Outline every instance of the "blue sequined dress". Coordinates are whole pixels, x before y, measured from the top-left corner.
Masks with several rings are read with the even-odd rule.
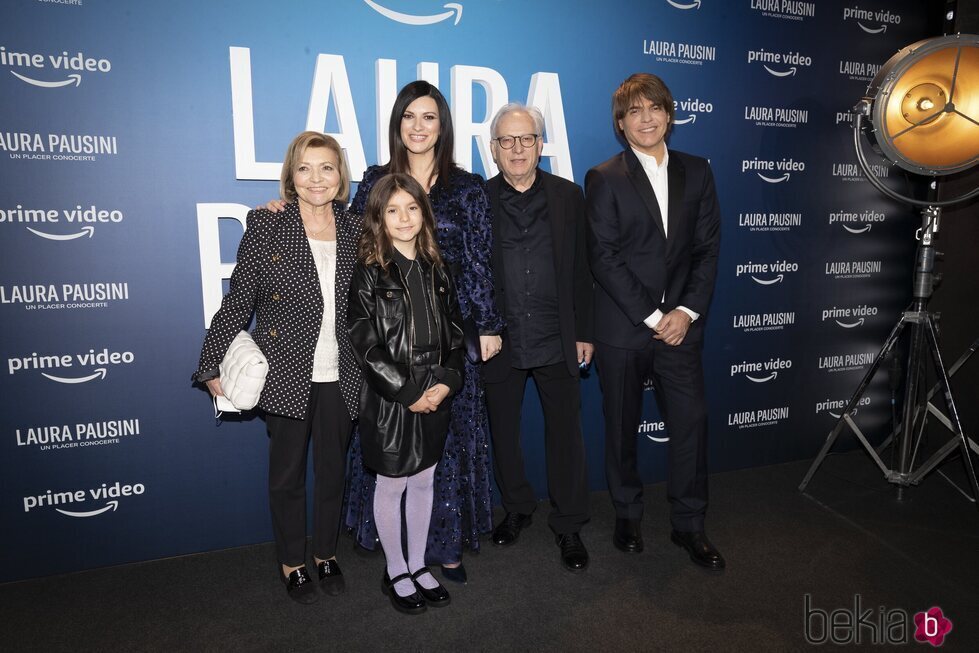
[[[443,455],[435,472],[433,512],[426,555],[428,564],[442,564],[460,561],[464,546],[478,552],[480,534],[492,530],[491,471],[489,455],[489,427],[479,366],[472,364],[466,359],[463,387],[453,400],[450,425]],[[455,280],[463,318],[472,317],[481,332],[501,333],[504,321],[497,311],[493,298],[493,285],[489,259],[492,249],[492,218],[484,180],[478,175],[458,170],[447,181],[439,179],[429,193],[437,227],[437,240],[444,260],[451,271],[458,271]],[[361,546],[372,550],[379,546],[373,516],[374,475],[363,467],[359,433],[355,431],[351,444],[348,463],[348,487],[344,512],[346,525]],[[371,166],[365,173],[350,208],[357,213],[363,214],[368,194],[374,183],[387,172],[385,166]]]

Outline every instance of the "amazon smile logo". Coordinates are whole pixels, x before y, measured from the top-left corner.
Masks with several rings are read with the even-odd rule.
[[[24,513],[42,508],[52,508],[62,515],[73,518],[91,518],[118,509],[122,499],[143,495],[147,489],[143,483],[123,484],[118,481],[112,484],[103,483],[98,487],[85,490],[56,491],[48,490],[41,494],[26,496],[22,498]]]
[[[746,263],[738,264],[735,269],[735,276],[739,277],[743,275],[749,276],[754,282],[760,285],[766,286],[778,284],[785,280],[786,276],[799,270],[798,264],[784,260],[780,260],[773,263],[757,263],[750,261]]]
[[[416,15],[399,12],[386,7],[372,0],[364,0],[365,4],[381,15],[393,21],[412,26],[421,26],[439,23],[454,18],[453,25],[458,25],[461,20],[463,11],[463,4],[451,2],[443,5],[448,11],[430,15]]]
[[[105,348],[99,352],[91,348],[87,353],[73,354],[40,355],[34,351],[30,356],[7,358],[8,374],[13,375],[27,371],[38,371],[45,378],[51,381],[64,384],[76,384],[105,379],[110,366],[133,364],[135,357],[131,351],[113,352]],[[99,367],[90,372],[75,369],[76,365],[80,367],[91,367],[98,365]]]
[[[693,0],[690,2],[679,2],[675,0],[666,0],[668,4],[677,9],[683,10],[700,9],[701,4],[701,0]]]
[[[74,54],[64,51],[58,54],[49,54],[9,50],[4,46],[0,46],[0,66],[8,67],[11,74],[19,80],[36,87],[48,89],[81,85],[83,73],[109,73],[113,67],[109,59],[91,57],[80,51]]]

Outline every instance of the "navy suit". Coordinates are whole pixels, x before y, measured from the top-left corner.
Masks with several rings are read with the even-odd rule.
[[[588,253],[595,282],[595,319],[596,362],[603,393],[606,439],[606,475],[617,518],[642,518],[642,481],[638,473],[636,440],[642,411],[643,384],[651,377],[670,440],[668,493],[673,527],[681,531],[701,531],[707,503],[706,447],[707,415],[701,355],[705,321],[715,282],[720,234],[720,213],[709,163],[702,158],[670,150],[668,166],[668,238],[652,186],[636,155],[629,148],[589,171],[585,178]],[[680,345],[674,347],[653,339],[654,332],[643,323],[657,308],[665,314],[681,305],[699,314]]]

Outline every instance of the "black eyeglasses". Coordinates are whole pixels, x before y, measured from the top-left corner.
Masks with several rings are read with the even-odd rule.
[[[523,147],[528,148],[534,146],[539,136],[538,134],[526,134],[518,136],[502,136],[495,139],[501,148],[506,149],[512,149],[518,140]]]

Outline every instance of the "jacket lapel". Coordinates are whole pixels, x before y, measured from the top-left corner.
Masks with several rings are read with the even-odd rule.
[[[671,236],[679,233],[685,187],[685,169],[679,158],[675,155],[669,157],[667,172],[668,176],[668,231]]]
[[[538,174],[542,175],[542,181],[547,199],[547,206],[546,211],[551,233],[552,241],[553,262],[557,279],[561,274],[561,261],[563,257],[566,225],[565,211],[552,179],[542,171],[538,170]]]
[[[666,240],[666,233],[664,229],[662,217],[656,197],[648,178],[638,158],[631,149],[625,149],[624,155],[628,173],[630,179],[643,201],[661,236]],[[672,187],[670,191],[672,196]]]

